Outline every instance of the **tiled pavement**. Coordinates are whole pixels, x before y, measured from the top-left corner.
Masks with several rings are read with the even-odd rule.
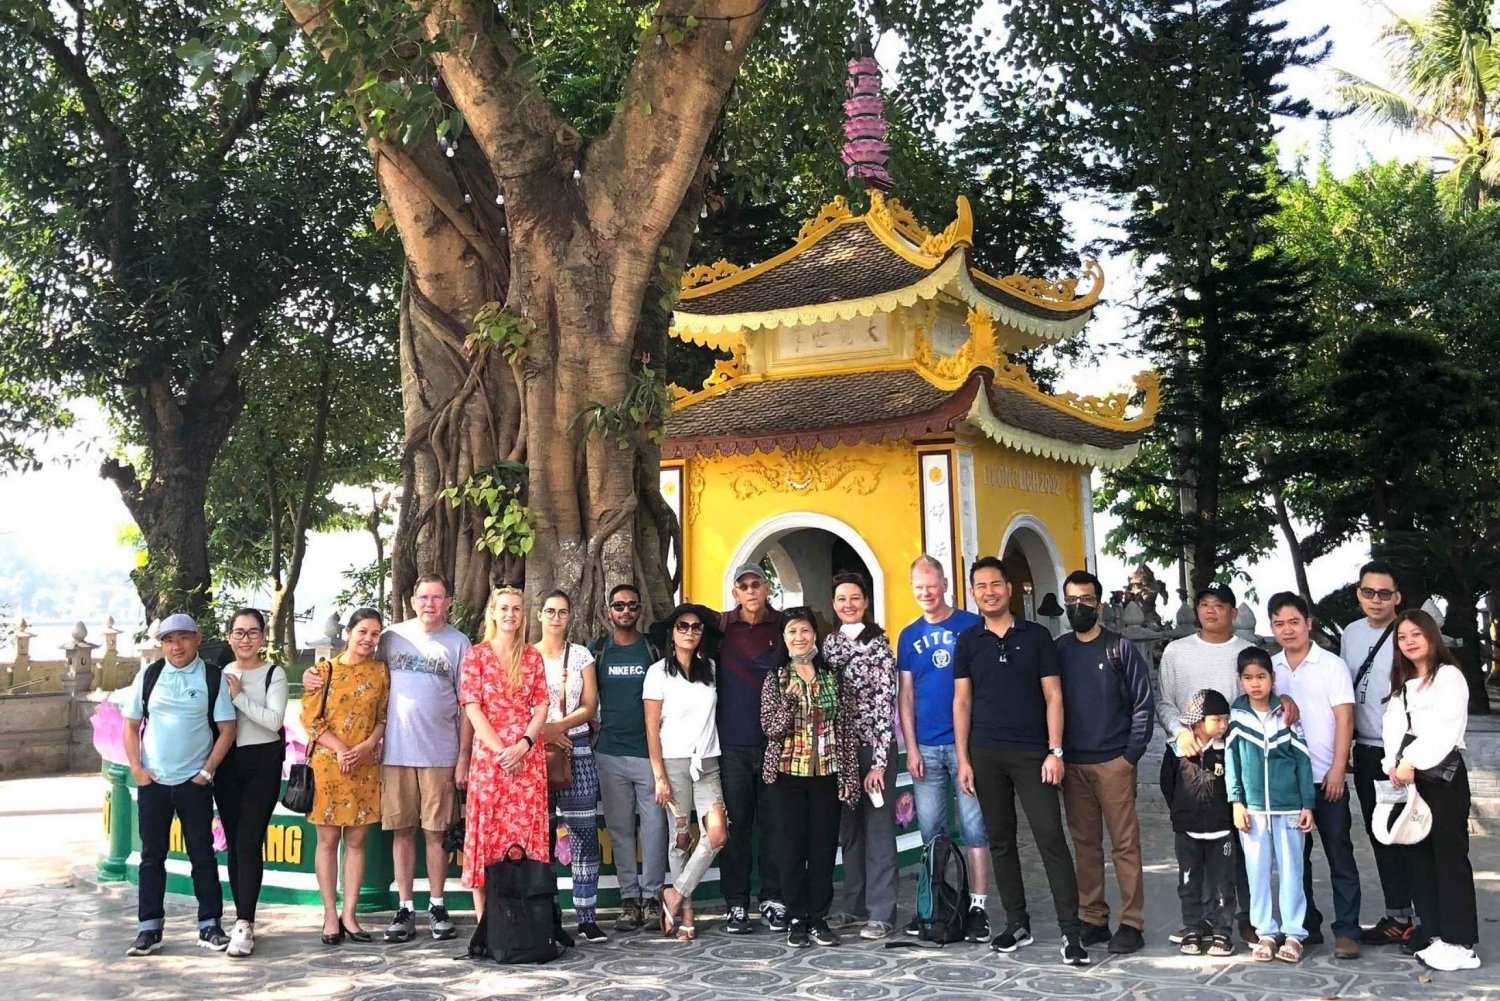
[[[0,783],[0,999],[326,998],[353,1001],[444,1001],[448,999],[588,999],[592,1001],[743,1001],[779,997],[859,1001],[891,999],[1072,998],[1178,1001],[1269,1001],[1273,999],[1500,999],[1500,950],[1481,945],[1488,966],[1465,974],[1430,974],[1392,950],[1370,950],[1357,962],[1337,962],[1321,947],[1299,966],[1253,964],[1243,953],[1226,961],[1181,957],[1164,940],[1176,923],[1175,870],[1163,816],[1149,813],[1144,819],[1151,946],[1136,957],[1108,957],[1096,951],[1094,967],[1080,971],[1061,967],[1044,879],[1032,848],[1022,842],[1038,944],[1005,958],[978,946],[889,950],[851,937],[842,948],[793,951],[764,931],[744,939],[728,938],[714,920],[699,919],[700,939],[687,947],[642,933],[614,937],[609,944],[583,947],[542,968],[509,968],[454,960],[458,943],[322,947],[316,914],[304,907],[263,908],[256,956],[243,961],[195,948],[191,900],[169,897],[167,949],[153,958],[128,960],[122,953],[134,931],[134,889],[93,886],[87,879],[102,784],[90,777]],[[1473,840],[1483,933],[1492,943],[1500,928],[1500,837]],[[1375,916],[1378,890],[1366,880],[1365,919]],[[1360,833],[1362,871],[1374,874]]]

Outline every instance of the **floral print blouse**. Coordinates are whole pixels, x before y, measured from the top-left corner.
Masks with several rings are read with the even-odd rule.
[[[894,717],[897,692],[897,673],[894,653],[884,632],[864,643],[835,630],[823,642],[823,657],[839,676],[841,686],[849,691],[859,743],[872,749],[872,767],[883,771],[887,766],[894,737]]]

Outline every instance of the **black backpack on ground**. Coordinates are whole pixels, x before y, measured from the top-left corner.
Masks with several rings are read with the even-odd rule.
[[[954,845],[946,833],[939,832],[924,848],[921,867],[919,871],[916,910],[920,940],[940,945],[965,941],[965,924],[971,903],[966,861],[961,850]]]
[[[556,901],[557,885],[555,872],[549,863],[527,858],[518,845],[513,845],[504,858],[485,867],[485,911],[471,939],[468,952],[471,958],[488,958],[503,964],[543,964],[557,958],[564,952],[555,933],[561,929],[561,914]]]

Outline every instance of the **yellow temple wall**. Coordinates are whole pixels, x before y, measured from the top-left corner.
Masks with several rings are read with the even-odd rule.
[[[799,527],[825,528],[842,536],[855,535],[878,564],[879,613],[883,623],[905,623],[919,614],[907,581],[907,568],[922,548],[917,455],[909,444],[858,445],[782,453],[691,458],[664,466],[682,465],[685,566],[683,584],[684,599],[724,608],[726,577],[752,546],[757,547]],[[808,593],[804,600],[831,617],[829,595]]]

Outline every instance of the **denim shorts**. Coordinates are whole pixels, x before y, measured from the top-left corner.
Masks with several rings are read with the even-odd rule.
[[[916,815],[923,842],[928,842],[940,831],[950,831],[948,805],[951,795],[957,796],[959,831],[958,844],[967,847],[984,847],[988,840],[978,798],[962,792],[958,787],[958,762],[955,745],[919,745],[918,749],[924,763],[924,777],[920,780],[913,779],[913,786]]]

